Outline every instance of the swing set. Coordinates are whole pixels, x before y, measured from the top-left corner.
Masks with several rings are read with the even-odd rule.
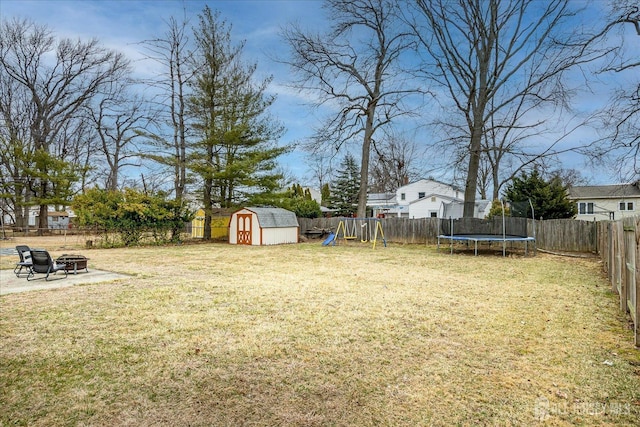
[[[335,245],[338,239],[342,237],[345,241],[352,240],[359,240],[363,243],[372,242],[375,250],[379,235],[385,247],[386,247],[386,241],[383,230],[382,225],[380,220],[376,218],[343,218],[339,223],[334,237],[332,241],[333,245]]]

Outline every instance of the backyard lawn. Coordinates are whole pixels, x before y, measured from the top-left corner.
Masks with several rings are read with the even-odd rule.
[[[416,245],[362,246],[357,244],[324,247],[318,242],[267,247],[230,246],[222,243],[114,249],[82,249],[84,241],[58,237],[0,241],[0,248],[22,244],[47,248],[54,256],[79,252],[90,258],[89,267],[129,274],[133,277],[115,282],[0,296],[0,426],[90,425],[95,426],[440,426],[463,425],[637,425],[640,414],[640,351],[634,348],[628,318],[621,313],[596,259],[565,258],[538,253],[536,257],[436,253],[435,248]],[[0,256],[0,277],[10,274],[18,256]]]

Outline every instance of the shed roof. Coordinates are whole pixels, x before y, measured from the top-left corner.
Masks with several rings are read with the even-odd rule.
[[[569,189],[570,198],[575,199],[606,198],[640,197],[640,188],[638,183],[627,183],[625,184],[604,185],[592,186],[575,186]]]
[[[299,227],[299,225],[295,213],[282,208],[270,207],[246,207],[246,209],[256,214],[260,225],[263,228]]]

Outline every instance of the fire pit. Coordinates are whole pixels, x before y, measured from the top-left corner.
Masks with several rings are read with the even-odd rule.
[[[82,255],[72,254],[64,254],[55,260],[57,264],[65,264],[65,270],[68,272],[73,270],[73,274],[77,274],[77,271],[80,270],[85,269],[86,272],[88,272],[88,258]]]

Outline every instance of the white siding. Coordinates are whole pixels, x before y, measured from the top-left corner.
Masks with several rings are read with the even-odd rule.
[[[291,227],[287,228],[266,228],[262,229],[262,245],[286,244],[293,243],[298,243],[298,238],[299,232],[297,227]]]
[[[231,215],[229,226],[229,244],[238,244],[237,238],[238,226],[238,215],[251,215],[251,245],[269,245],[291,243],[297,243],[299,236],[299,227],[277,227],[261,228],[257,214],[248,209],[241,209]]]
[[[439,197],[435,196],[433,197],[427,197],[410,204],[409,207],[409,218],[426,218],[430,217],[431,212],[440,213],[443,199]],[[431,200],[435,198],[435,201]]]
[[[582,214],[578,211],[576,219],[592,221],[606,220],[613,219],[618,220],[626,217],[635,216],[640,213],[640,199],[631,198],[621,199],[600,199],[594,198],[592,199],[587,199],[577,200],[576,203],[579,208],[579,203],[593,203],[593,213],[588,213]],[[621,211],[619,206],[621,202],[628,203],[633,201],[633,210],[626,210]],[[611,218],[610,213],[613,213],[614,218]]]
[[[399,205],[406,205],[419,199],[420,193],[424,193],[427,198],[433,194],[453,198],[460,198],[460,191],[456,190],[452,186],[431,180],[424,179],[406,185],[399,188],[396,192],[396,199]],[[406,197],[402,200],[402,193]]]

